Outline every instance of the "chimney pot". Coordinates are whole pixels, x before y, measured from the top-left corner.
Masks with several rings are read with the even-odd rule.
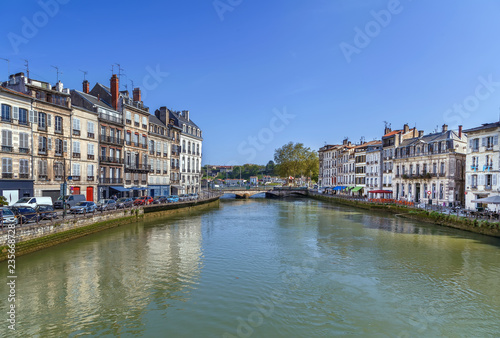
[[[448,129],[448,125],[444,124],[443,124],[442,128],[442,132],[446,132]]]
[[[87,94],[89,93],[90,89],[90,85],[88,81],[86,80],[84,80],[83,83],[83,92]]]
[[[116,74],[113,74],[111,80],[111,89],[112,101],[112,105],[115,110],[117,110],[118,106],[119,86],[119,79]]]
[[[459,128],[458,131],[459,131],[458,136],[460,138],[462,138],[462,130],[463,126],[461,125],[459,125],[458,128]]]
[[[404,124],[404,131],[403,129],[404,133],[407,133],[409,130],[409,125],[408,124]]]

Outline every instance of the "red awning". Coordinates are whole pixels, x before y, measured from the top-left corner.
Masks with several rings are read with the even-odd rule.
[[[369,193],[382,193],[391,194],[394,192],[387,190],[375,190],[373,191],[369,191]]]

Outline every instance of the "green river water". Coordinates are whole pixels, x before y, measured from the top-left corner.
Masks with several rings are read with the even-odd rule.
[[[307,199],[285,200],[250,199],[221,202],[220,207],[202,213],[122,226],[18,258],[16,263],[16,333],[8,330],[7,299],[7,262],[1,262],[2,322],[0,336],[39,337],[119,336],[174,337],[330,337],[334,336],[401,337],[491,337],[500,336],[500,240],[387,215],[343,207]]]

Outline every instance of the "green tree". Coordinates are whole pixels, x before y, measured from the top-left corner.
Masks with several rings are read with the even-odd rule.
[[[313,151],[308,147],[306,147],[301,143],[295,143],[291,142],[275,150],[274,159],[276,164],[275,171],[277,171],[280,176],[285,177],[291,176],[295,177],[306,176],[317,179],[319,171],[319,160],[317,152]]]
[[[270,160],[267,164],[265,168],[265,174],[271,176],[275,175],[275,165],[274,161]]]
[[[5,197],[4,196],[0,196],[0,206],[7,205],[8,205],[8,203]]]

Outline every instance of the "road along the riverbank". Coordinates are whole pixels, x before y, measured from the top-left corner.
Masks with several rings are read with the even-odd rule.
[[[41,224],[34,224],[30,226],[16,227],[8,228],[7,225],[0,235],[0,261],[7,260],[8,256],[14,252],[16,257],[49,247],[107,229],[153,218],[161,218],[208,209],[212,207],[218,207],[219,203],[219,196],[206,199],[170,204],[145,206],[145,207],[112,211],[101,213],[89,214],[83,217],[64,219],[53,223]]]
[[[368,210],[385,212],[389,212],[400,216],[438,225],[455,228],[485,235],[496,237],[500,237],[500,222],[495,222],[464,217],[459,217],[455,215],[441,213],[434,211],[430,211],[391,204],[382,204],[355,200],[309,192],[308,196],[314,199]]]

